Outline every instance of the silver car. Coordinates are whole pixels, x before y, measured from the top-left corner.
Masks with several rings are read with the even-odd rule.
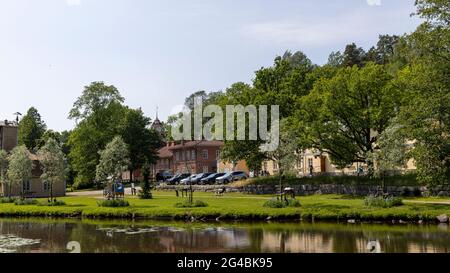
[[[230,183],[234,181],[244,180],[248,178],[245,172],[241,171],[236,171],[234,172],[228,173],[223,176],[216,178],[216,182],[217,184],[221,184]]]
[[[191,181],[192,180],[198,175],[195,174],[193,175],[192,175],[186,178],[181,180],[179,184],[182,185],[188,185]]]

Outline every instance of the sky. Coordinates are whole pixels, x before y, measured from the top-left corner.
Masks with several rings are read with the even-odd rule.
[[[30,106],[36,107],[49,128],[58,131],[73,129],[74,122],[66,118],[74,102],[81,94],[84,87],[94,81],[101,81],[116,86],[125,98],[125,103],[134,108],[141,107],[145,114],[154,119],[158,106],[161,121],[180,109],[185,97],[198,90],[215,91],[224,90],[233,83],[241,81],[251,83],[255,70],[272,65],[275,57],[287,51],[303,51],[315,64],[325,64],[331,51],[343,50],[346,44],[353,42],[366,49],[377,43],[379,34],[402,34],[414,31],[420,21],[410,16],[414,9],[414,0],[184,0],[0,0],[0,119],[13,119],[15,112],[25,113]]]

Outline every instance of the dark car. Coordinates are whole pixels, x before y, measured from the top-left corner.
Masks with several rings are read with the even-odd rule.
[[[186,178],[192,175],[189,173],[183,173],[185,174],[180,174],[176,175],[166,181],[170,184],[178,184],[181,180]]]
[[[206,177],[210,176],[210,175],[214,173],[201,173],[199,174],[190,181],[194,184],[201,184],[201,180]]]
[[[159,182],[164,181],[162,182],[167,181],[173,177],[173,175],[169,172],[165,171],[167,172],[160,172],[156,174],[156,181]]]
[[[224,173],[214,173],[202,179],[201,180],[201,184],[215,184],[216,180],[216,178],[220,177],[226,174]]]

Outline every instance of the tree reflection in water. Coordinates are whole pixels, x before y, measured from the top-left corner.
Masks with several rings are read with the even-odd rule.
[[[369,242],[378,242],[382,252],[393,253],[422,252],[450,252],[450,234],[447,227],[408,225],[393,226],[389,225],[310,223],[198,223],[163,222],[150,221],[146,222],[107,221],[28,219],[0,219],[0,235],[13,235],[21,238],[40,240],[39,244],[24,246],[18,246],[14,251],[23,252],[68,252],[66,247],[68,242],[74,241],[80,243],[81,251],[87,253],[135,253],[144,252],[151,253],[218,252],[247,252],[260,253],[265,252],[320,253],[325,252],[346,253],[369,252],[368,246]]]

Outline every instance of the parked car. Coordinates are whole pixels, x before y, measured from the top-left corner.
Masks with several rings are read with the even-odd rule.
[[[227,173],[214,173],[206,177],[201,179],[201,184],[212,184],[216,183],[216,178],[220,177],[225,175]]]
[[[167,180],[167,183],[172,184],[177,184],[181,181],[179,180],[185,179],[185,178],[190,176],[192,174],[188,173],[183,173],[185,174],[178,174],[171,178]]]
[[[237,171],[232,173],[233,181],[237,181],[244,180],[248,179],[248,177],[246,173],[242,171]]]
[[[236,172],[227,173],[224,175],[215,179],[217,184],[221,184],[230,183],[234,181],[243,180],[247,179],[247,174],[246,176],[245,172],[239,171],[234,171]]]
[[[198,174],[195,174],[191,175],[185,178],[180,180],[179,183],[179,184],[184,185],[188,185],[197,175]]]
[[[163,172],[160,172],[156,174],[156,181],[159,182],[163,181],[167,181],[174,176],[169,172],[167,171]]]
[[[196,184],[201,184],[201,180],[206,177],[207,177],[213,173],[201,173],[199,174],[195,177],[196,178],[191,179],[191,183]]]

